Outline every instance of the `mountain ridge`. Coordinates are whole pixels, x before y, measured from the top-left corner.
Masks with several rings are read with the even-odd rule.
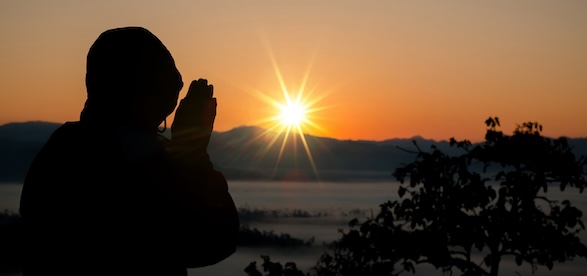
[[[392,138],[381,141],[363,140],[347,140],[303,134],[310,153],[297,135],[288,136],[288,141],[284,144],[284,134],[270,131],[257,126],[239,126],[227,131],[213,132],[208,149],[212,161],[216,168],[224,173],[227,179],[238,180],[325,181],[353,182],[362,181],[393,181],[392,171],[399,166],[414,160],[416,148],[415,141],[420,149],[427,150],[433,145],[448,153],[457,153],[462,151],[451,146],[447,140],[438,141],[417,136],[410,138]],[[36,154],[53,132],[62,124],[43,121],[28,121],[11,123],[0,126],[0,182],[22,182],[30,164]],[[574,138],[568,140],[575,146],[577,155],[587,155],[587,138]],[[163,135],[169,137],[170,133],[169,128]]]

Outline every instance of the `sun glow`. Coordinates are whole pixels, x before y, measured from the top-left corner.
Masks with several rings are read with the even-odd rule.
[[[321,108],[312,108],[318,99],[310,102],[308,97],[303,98],[303,90],[298,93],[295,98],[291,96],[287,90],[283,88],[284,101],[280,102],[265,96],[265,99],[275,107],[275,115],[267,119],[267,129],[262,135],[270,136],[271,138],[263,154],[267,153],[282,136],[283,138],[275,165],[276,170],[287,146],[290,135],[295,135],[293,141],[293,145],[294,149],[298,140],[301,142],[314,172],[315,176],[319,179],[319,177],[311,150],[304,132],[312,128],[317,129],[323,129],[313,121],[313,113]]]
[[[315,91],[316,87],[310,88],[307,87],[309,74],[313,60],[312,58],[297,89],[292,91],[286,85],[283,76],[270,47],[267,48],[276,77],[280,87],[280,93],[274,94],[249,87],[253,94],[268,105],[270,113],[265,117],[259,120],[256,124],[263,126],[266,130],[255,138],[266,140],[266,146],[263,152],[259,153],[259,158],[264,158],[274,146],[280,145],[278,155],[275,164],[274,173],[277,172],[280,161],[284,156],[286,152],[286,148],[291,147],[295,150],[298,146],[297,144],[301,142],[309,162],[314,172],[315,177],[319,182],[319,177],[310,146],[307,139],[307,133],[311,131],[318,131],[322,133],[326,132],[318,123],[317,112],[327,108],[323,106],[316,105],[325,95],[324,90],[319,94]],[[299,156],[294,156],[294,158],[299,158]]]
[[[297,127],[305,122],[306,120],[305,116],[306,112],[306,108],[301,103],[296,101],[297,102],[289,102],[284,105],[280,105],[279,107],[281,111],[279,118],[282,124],[284,124]]]

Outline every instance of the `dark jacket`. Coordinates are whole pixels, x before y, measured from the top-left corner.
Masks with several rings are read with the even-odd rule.
[[[25,275],[185,275],[188,268],[212,265],[230,256],[235,250],[239,224],[236,209],[223,175],[212,168],[209,158],[190,158],[170,149],[170,141],[157,134],[144,134],[122,129],[110,129],[78,122],[66,123],[57,130],[38,154],[31,166],[23,186],[20,210],[25,228]]]

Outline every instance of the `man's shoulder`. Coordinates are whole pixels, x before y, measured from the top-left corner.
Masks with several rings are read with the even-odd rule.
[[[87,136],[88,139],[95,138],[103,138],[107,136],[112,136],[112,131],[110,131],[108,126],[95,125],[81,122],[79,121],[68,121],[61,125],[53,134],[57,136],[63,136],[74,137]]]
[[[107,129],[100,127],[91,126],[78,121],[73,121],[69,122],[66,122],[54,131],[46,145],[56,147],[61,149],[78,150],[94,149],[98,151],[114,147],[119,148],[115,135]]]
[[[68,121],[63,124],[55,130],[52,136],[56,136],[59,137],[73,135],[79,133],[81,133],[85,131],[85,129],[82,124],[78,121]]]

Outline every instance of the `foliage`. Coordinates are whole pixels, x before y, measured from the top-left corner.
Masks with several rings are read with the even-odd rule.
[[[363,222],[356,220],[350,221],[350,230],[342,233],[341,239],[335,242],[331,252],[323,254],[314,269],[317,275],[394,275],[407,271],[414,273],[418,264],[429,264],[447,273],[459,272],[463,275],[497,276],[502,259],[511,258],[519,265],[530,264],[533,273],[540,265],[552,269],[555,262],[563,262],[578,257],[587,257],[587,248],[577,236],[585,227],[581,220],[582,212],[571,204],[569,200],[558,202],[547,197],[548,190],[557,187],[562,191],[568,188],[578,189],[582,193],[587,183],[583,169],[587,163],[584,157],[576,158],[565,138],[552,139],[541,136],[542,126],[534,122],[520,124],[510,136],[498,130],[500,124],[498,118],[490,118],[485,122],[488,128],[484,143],[473,145],[468,141],[457,141],[451,138],[451,146],[462,149],[463,154],[449,155],[432,146],[431,151],[423,151],[415,144],[417,149],[415,162],[397,168],[393,174],[401,184],[398,190],[399,200],[381,203],[379,213]]]
[[[286,233],[276,234],[272,231],[261,231],[256,228],[251,229],[248,225],[241,225],[239,233],[239,246],[265,246],[288,247],[306,246],[310,246],[315,242],[313,237],[308,240],[304,241],[304,240],[292,237],[291,235]]]
[[[293,262],[287,262],[284,266],[277,262],[271,262],[270,257],[265,255],[261,255],[263,262],[262,266],[264,272],[267,272],[266,276],[307,276],[302,271],[298,269],[296,264]],[[257,271],[256,262],[251,262],[244,270],[248,275],[253,276],[262,276],[261,272]]]
[[[259,221],[275,219],[294,218],[321,218],[336,215],[328,212],[310,212],[305,210],[299,209],[273,209],[271,210],[254,208],[247,206],[244,207],[239,207],[238,209],[239,219],[246,222],[251,221]],[[360,212],[360,210],[356,210],[355,212]]]
[[[402,184],[397,192],[401,200],[382,204],[380,214],[362,223],[355,221],[350,225],[359,227],[343,235],[334,252],[334,257],[323,256],[317,268],[337,272],[337,275],[390,275],[404,271],[414,272],[417,264],[428,263],[447,272],[457,269],[465,275],[497,275],[502,257],[513,256],[517,264],[529,263],[534,270],[539,266],[547,266],[550,270],[555,262],[564,262],[577,256],[586,257],[587,249],[576,235],[585,228],[581,220],[582,213],[567,200],[559,202],[548,199],[545,195],[550,185],[556,185],[562,190],[568,187],[578,188],[581,193],[587,183],[583,169],[586,163],[584,157],[576,158],[564,137],[553,140],[541,136],[542,125],[532,122],[519,125],[511,136],[498,131],[499,121],[496,117],[486,120],[488,128],[485,142],[473,147],[470,142],[451,139],[451,145],[464,149],[463,155],[450,156],[433,147],[431,153],[418,149],[416,161],[395,170],[394,175]],[[478,262],[474,262],[474,254],[485,256]]]

